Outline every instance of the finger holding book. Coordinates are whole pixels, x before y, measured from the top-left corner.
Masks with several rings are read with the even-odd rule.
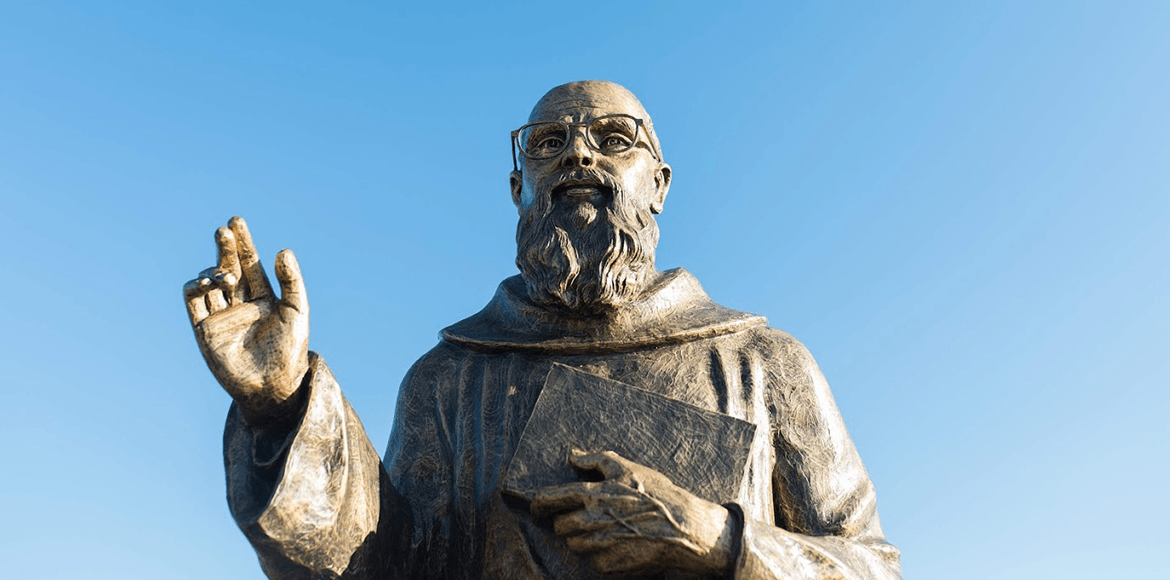
[[[626,573],[648,574],[666,569],[662,562],[673,563],[670,567],[702,573],[717,573],[727,570],[731,563],[734,526],[726,508],[698,497],[676,485],[658,471],[627,459],[612,451],[592,453],[572,450],[568,461],[580,472],[594,472],[600,474],[602,481],[582,481],[545,487],[537,491],[529,507],[536,518],[554,514],[553,530],[564,538],[570,549],[587,557],[597,571],[605,574]]]

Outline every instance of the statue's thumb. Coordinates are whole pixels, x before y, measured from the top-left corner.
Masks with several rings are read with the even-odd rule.
[[[277,254],[275,265],[275,271],[281,290],[281,302],[303,314],[308,313],[308,303],[301,274],[298,263],[292,251],[287,248]]]

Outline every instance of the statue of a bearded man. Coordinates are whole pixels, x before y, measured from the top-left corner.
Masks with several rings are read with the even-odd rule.
[[[823,376],[804,345],[755,316],[722,307],[708,298],[695,278],[682,268],[663,272],[654,268],[658,231],[654,215],[662,211],[672,178],[648,114],[631,92],[611,82],[583,81],[553,88],[535,105],[528,123],[513,133],[512,200],[519,211],[517,275],[505,280],[484,310],[443,330],[439,344],[417,361],[402,382],[389,448],[380,459],[322,357],[308,350],[308,301],[295,257],[286,249],[277,256],[275,271],[282,295],[275,297],[242,218],[217,231],[218,263],[185,286],[185,296],[198,344],[214,376],[234,399],[225,430],[225,459],[230,508],[270,578],[590,579],[594,578],[899,579],[899,552],[883,539],[872,486]],[[564,459],[583,477],[538,488],[524,501],[515,501],[502,486],[522,437],[541,437],[529,423],[551,370],[562,366],[701,410],[752,424],[739,484],[719,489],[726,502],[696,494],[655,467],[607,448],[572,449]],[[665,431],[660,437],[679,445],[703,434]]]

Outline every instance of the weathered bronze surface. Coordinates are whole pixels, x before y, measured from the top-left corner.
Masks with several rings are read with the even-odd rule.
[[[270,578],[460,578],[580,579],[595,578],[884,579],[901,577],[898,550],[886,543],[878,520],[874,490],[817,365],[803,345],[758,317],[715,305],[686,270],[658,271],[653,264],[658,231],[653,215],[662,211],[672,177],[648,114],[632,94],[614,83],[587,81],[555,87],[538,102],[525,126],[513,133],[512,198],[519,212],[517,264],[522,274],[505,280],[484,310],[444,330],[438,345],[416,362],[402,383],[393,430],[385,457],[380,459],[322,357],[308,350],[308,303],[297,262],[288,249],[278,254],[275,269],[282,296],[275,297],[242,218],[216,231],[219,261],[183,288],[199,348],[217,380],[233,398],[224,439],[229,506]],[[551,421],[560,406],[571,427]]]

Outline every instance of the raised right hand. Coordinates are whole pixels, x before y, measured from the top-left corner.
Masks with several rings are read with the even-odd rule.
[[[245,221],[236,215],[229,222],[229,227],[219,227],[215,237],[219,255],[217,266],[205,270],[184,285],[184,297],[198,345],[211,372],[239,406],[247,423],[255,428],[298,413],[297,391],[308,369],[309,308],[299,267],[292,252],[286,248],[277,255],[275,269],[282,296],[277,299],[260,262]]]

